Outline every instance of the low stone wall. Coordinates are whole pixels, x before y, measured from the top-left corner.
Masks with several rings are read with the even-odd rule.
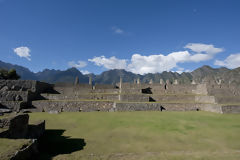
[[[240,105],[224,105],[226,106],[222,106],[222,113],[240,113]]]
[[[0,108],[6,109],[10,109],[11,111],[16,112],[20,111],[21,109],[26,107],[27,105],[27,103],[22,101],[1,101],[0,104],[1,104]]]
[[[113,106],[113,102],[107,101],[67,101],[69,100],[63,101],[50,101],[44,100],[46,101],[33,101],[32,104],[36,109],[36,111],[43,112],[57,111],[58,112],[78,112],[83,111],[81,112],[99,111],[109,111]]]

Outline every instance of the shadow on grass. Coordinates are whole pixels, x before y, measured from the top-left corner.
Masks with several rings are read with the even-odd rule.
[[[40,152],[38,160],[50,160],[54,157],[61,154],[69,154],[76,151],[83,150],[83,149],[86,144],[84,140],[85,139],[80,139],[67,137],[62,135],[63,134],[65,130],[46,130],[44,134],[39,140],[39,150]]]

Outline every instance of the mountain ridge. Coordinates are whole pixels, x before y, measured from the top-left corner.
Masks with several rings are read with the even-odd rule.
[[[70,68],[65,70],[45,69],[42,71],[35,73],[31,71],[27,68],[19,65],[14,65],[10,63],[6,63],[0,60],[0,68],[7,69],[16,69],[17,73],[21,76],[21,79],[37,80],[46,82],[51,83],[64,82],[73,83],[76,77],[78,77],[80,83],[88,83],[88,77],[91,76],[94,83],[103,84],[114,84],[119,82],[119,78],[122,77],[124,82],[132,82],[138,78],[144,83],[148,83],[152,79],[154,83],[159,83],[160,78],[161,79],[165,80],[169,79],[172,83],[176,79],[183,84],[189,84],[193,80],[197,82],[207,81],[211,80],[218,81],[220,80],[224,82],[229,82],[233,83],[240,84],[240,67],[233,69],[229,69],[224,67],[218,68],[213,68],[209,66],[205,65],[196,69],[191,72],[184,72],[180,74],[176,72],[169,72],[165,71],[161,73],[150,73],[143,75],[137,74],[127,71],[123,69],[114,69],[105,71],[98,75],[92,74],[83,75],[78,69],[74,68]]]

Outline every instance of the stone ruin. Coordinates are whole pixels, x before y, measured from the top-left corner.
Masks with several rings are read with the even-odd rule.
[[[34,124],[29,124],[29,115],[27,114],[19,114],[17,115],[11,115],[6,118],[4,118],[0,119],[0,138],[19,139],[27,139],[30,141],[26,144],[24,144],[20,150],[16,151],[16,153],[10,156],[9,159],[14,160],[18,160],[29,159],[33,158],[33,156],[39,153],[38,148],[38,140],[43,134],[45,130],[45,121],[41,121],[37,122]]]
[[[154,83],[151,79],[150,83],[141,83],[139,78],[132,83],[123,83],[122,77],[117,85],[98,84],[94,85],[90,76],[88,84],[80,84],[78,77],[73,84],[62,83],[54,84],[49,84],[37,81],[27,80],[0,80],[0,115],[12,112],[18,113],[21,112],[25,113],[30,112],[47,112],[55,114],[62,112],[79,112],[102,111],[110,112],[121,111],[200,111],[198,110],[220,113],[240,113],[240,87],[229,83],[225,83],[220,80],[216,81],[205,81],[204,83],[198,84],[193,80],[191,84],[181,84],[176,80],[172,81],[160,79],[158,83]],[[38,122],[35,124],[29,124],[29,114],[19,114],[6,118],[0,119],[0,138],[19,138],[30,139],[31,143],[22,150],[17,152],[12,159],[27,159],[37,152],[37,139],[45,132],[45,121]]]
[[[79,83],[77,77],[74,83],[70,84],[65,83],[49,84],[37,81],[17,80],[0,80],[0,112],[49,112],[53,113],[66,112],[112,111],[192,111],[197,111],[201,110],[222,113],[240,113],[240,91],[239,86],[231,85],[228,83],[216,83],[216,81],[200,83],[202,84],[197,83],[193,80],[191,84],[182,84],[176,80],[173,81],[160,79],[158,83],[151,81],[148,83],[141,83],[139,78],[131,83],[123,83],[122,77],[116,85],[98,84],[93,85],[91,77],[90,76],[88,84]]]

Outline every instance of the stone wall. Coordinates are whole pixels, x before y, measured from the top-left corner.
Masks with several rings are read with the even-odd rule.
[[[114,107],[115,110],[118,111],[161,111],[161,104],[159,103],[116,103],[116,105]]]
[[[58,112],[78,112],[83,111],[81,112],[99,111],[109,111],[113,106],[113,102],[107,101],[71,101],[67,100],[59,101],[50,101],[44,100],[46,101],[33,101],[32,104],[36,109],[36,111],[43,112],[57,111]]]
[[[196,85],[176,85],[168,84],[167,86],[158,84],[159,85],[154,85],[154,84],[151,86],[150,87],[153,94],[193,94],[193,90],[195,90],[196,89]]]
[[[7,88],[5,87],[9,88],[6,90],[21,91],[19,90],[24,91],[30,90],[34,92],[35,91],[36,81],[32,80],[0,80],[0,89],[3,89],[4,87]]]
[[[240,96],[235,96],[231,95],[233,96],[229,95],[224,95],[226,96],[215,96],[216,102],[220,104],[230,104],[239,103],[240,105]]]
[[[240,105],[225,105],[223,106],[222,107],[222,113],[240,113]]]
[[[116,111],[161,111],[162,108],[162,111],[198,111],[202,110],[203,111],[208,111],[218,113],[222,113],[221,106],[212,104],[191,103],[190,103],[116,103],[115,108]]]
[[[41,94],[43,97],[49,100],[62,100],[66,99],[71,100],[101,100],[116,101],[120,101],[118,100],[129,102],[148,102],[149,100],[149,95],[143,94],[88,94],[76,95],[72,95],[54,94]]]
[[[196,104],[196,107],[203,111],[205,111],[217,113],[222,113],[222,110],[221,105],[215,104]]]
[[[116,110],[119,111],[162,111],[196,111],[198,109],[196,105],[193,103],[184,104],[178,103],[149,103],[151,102],[147,103],[126,103],[122,102],[124,103],[119,102],[121,103],[116,103]]]
[[[186,95],[182,94],[184,95],[175,94],[171,95],[172,94],[160,95],[154,94],[152,95],[148,95],[151,97],[156,101],[159,102],[187,102],[185,103],[190,102],[195,102],[195,95]]]
[[[95,89],[116,89],[116,86],[114,85],[100,84],[95,84]]]
[[[28,99],[28,91],[0,91],[0,101],[27,101]]]
[[[214,96],[200,95],[196,95],[195,98],[195,102],[198,103],[210,103],[215,104],[216,102],[215,101],[215,97]]]
[[[27,106],[27,102],[19,101],[1,101],[0,104],[1,104],[0,108],[3,109],[9,109],[14,112],[19,112],[19,111]]]
[[[27,91],[29,90],[33,92],[45,92],[43,91],[50,89],[48,88],[54,87],[50,84],[33,80],[0,80],[0,90],[5,89],[3,90],[12,91]]]

